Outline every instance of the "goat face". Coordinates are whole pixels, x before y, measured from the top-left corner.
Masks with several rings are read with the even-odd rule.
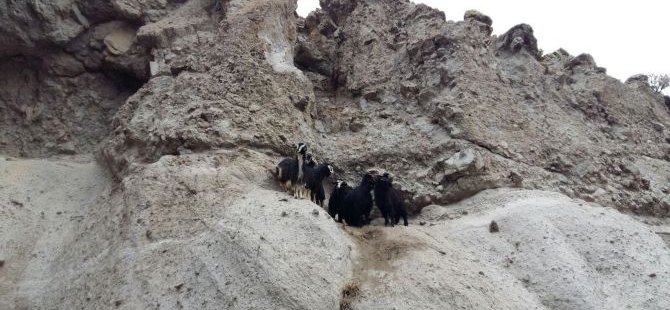
[[[307,153],[305,156],[305,163],[307,166],[314,167],[316,166],[316,162],[313,158],[312,154],[311,153]]]
[[[345,181],[341,180],[337,180],[336,182],[336,186],[334,186],[338,189],[342,189],[348,187],[348,185]]]
[[[295,145],[298,153],[304,155],[306,152],[306,144],[301,142],[302,143],[298,143]]]
[[[384,173],[383,175],[378,177],[375,182],[375,188],[380,189],[385,191],[391,188],[392,186],[392,181],[388,174],[389,173]]]
[[[367,185],[370,187],[372,187],[375,183],[374,177],[371,174],[367,173],[369,174],[365,174],[362,181],[362,185]]]

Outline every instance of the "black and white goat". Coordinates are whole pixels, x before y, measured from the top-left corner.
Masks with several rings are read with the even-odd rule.
[[[305,165],[304,170],[304,186],[307,190],[311,200],[323,208],[323,204],[325,200],[325,193],[322,182],[326,178],[333,174],[333,167],[326,163],[325,163],[314,166]]]
[[[340,212],[347,224],[351,226],[355,226],[359,227],[370,222],[370,212],[372,211],[373,203],[371,192],[374,186],[374,177],[370,174],[365,174],[363,177],[359,186],[349,192],[345,197]]]
[[[337,215],[337,221],[341,223],[343,219],[343,210],[344,200],[347,195],[353,190],[347,183],[338,179],[329,197],[328,212],[335,221]]]
[[[307,146],[303,143],[298,143],[296,146],[296,154],[295,158],[285,158],[277,165],[275,173],[278,180],[283,190],[291,192],[295,198],[300,198],[298,195],[302,193],[302,188],[304,173],[304,168]]]
[[[387,172],[378,177],[374,186],[374,196],[375,202],[385,220],[385,225],[389,225],[393,226],[399,222],[400,217],[402,217],[404,221],[404,226],[408,226],[407,213],[400,192],[392,186],[392,179]]]

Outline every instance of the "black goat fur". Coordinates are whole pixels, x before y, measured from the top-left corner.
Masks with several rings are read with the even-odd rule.
[[[374,190],[374,196],[375,202],[381,213],[384,217],[385,225],[393,225],[398,224],[400,218],[402,217],[404,221],[404,226],[408,226],[407,213],[402,197],[399,191],[392,186],[392,181],[388,174],[386,173],[376,179]]]
[[[293,158],[285,158],[281,161],[280,161],[275,170],[275,174],[282,188],[287,191],[292,191],[295,197],[298,193],[299,185],[303,183],[305,161],[306,157],[306,144],[300,143],[296,145],[296,156]]]
[[[330,195],[329,199],[328,208],[328,212],[335,221],[337,215],[337,221],[341,223],[343,219],[343,213],[342,211],[345,197],[353,190],[345,181],[338,180],[333,189]]]
[[[365,174],[362,179],[361,184],[347,194],[344,199],[341,211],[344,219],[348,225],[353,226],[360,227],[370,222],[370,215],[373,205],[372,196],[370,192],[373,188],[374,184],[374,178],[369,174]]]
[[[333,172],[333,167],[326,163],[317,165],[316,167],[305,165],[304,170],[304,184],[305,188],[309,191],[311,201],[312,201],[323,207],[323,203],[325,200],[325,195],[322,182],[326,178],[330,176]]]

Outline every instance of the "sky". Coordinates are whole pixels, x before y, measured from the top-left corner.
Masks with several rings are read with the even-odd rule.
[[[598,66],[605,67],[608,74],[623,81],[633,75],[640,73],[663,73],[670,74],[670,18],[670,1],[662,0],[608,1],[572,0],[544,1],[531,0],[416,0],[412,2],[425,4],[445,12],[447,20],[462,21],[464,12],[469,9],[475,9],[491,17],[493,21],[494,34],[502,34],[515,25],[522,22],[532,26],[540,48],[547,54],[562,47],[574,56],[587,52],[593,56]],[[298,15],[305,16],[318,6],[318,0],[298,0]],[[670,88],[664,92],[670,95]]]

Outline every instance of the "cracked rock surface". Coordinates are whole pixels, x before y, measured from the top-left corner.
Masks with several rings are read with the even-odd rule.
[[[661,95],[655,93],[643,83],[633,81],[625,84],[605,74],[590,55],[571,56],[563,50],[541,56],[531,26],[523,24],[514,27],[500,37],[490,35],[490,18],[476,11],[468,11],[463,22],[446,21],[440,11],[406,1],[337,1],[338,5],[321,5],[325,9],[310,13],[299,30],[299,51],[296,61],[315,85],[317,131],[323,135],[322,154],[351,175],[357,167],[376,166],[393,172],[415,206],[420,207],[429,203],[449,203],[484,189],[505,186],[556,190],[571,196],[642,214],[667,216],[670,209],[669,190],[653,189],[652,183],[665,188],[669,182],[666,172],[670,164],[670,146],[667,142],[670,114]],[[467,150],[477,154],[485,166],[454,178],[444,173],[443,161]],[[635,168],[643,162],[663,167],[657,172]],[[350,124],[365,124],[355,131]],[[512,182],[511,173],[519,182]]]

